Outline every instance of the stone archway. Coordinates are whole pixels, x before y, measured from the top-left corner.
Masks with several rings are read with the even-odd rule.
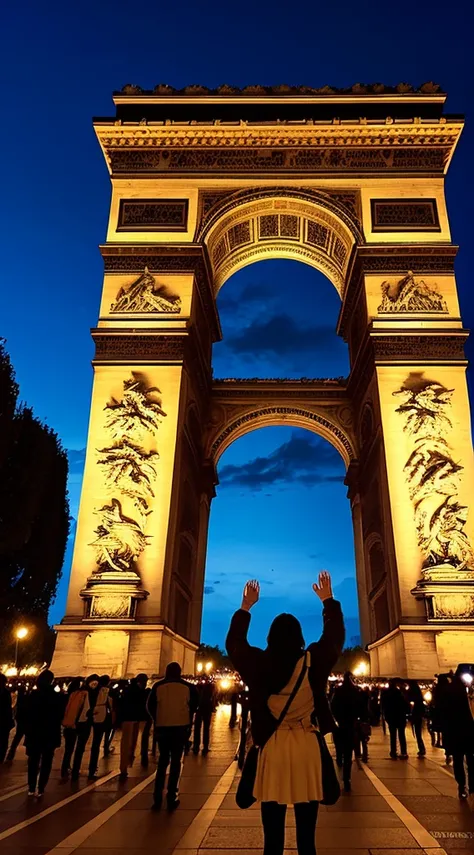
[[[213,282],[216,293],[233,273],[245,266],[266,257],[289,258],[305,262],[326,274],[342,297],[351,254],[356,244],[361,245],[364,241],[357,218],[355,204],[350,205],[350,193],[345,201],[343,194],[328,194],[303,189],[274,188],[237,192],[217,201],[207,213],[199,229],[199,237],[207,247],[213,272]]]
[[[161,86],[149,93],[132,86],[115,95],[116,116],[94,123],[111,174],[113,188],[107,242],[102,248],[105,271],[98,327],[92,332],[96,346],[88,450],[66,614],[59,628],[53,669],[59,674],[80,673],[100,646],[118,637],[124,672],[161,672],[172,656],[190,672],[199,635],[209,510],[214,491],[216,456],[232,438],[259,424],[293,421],[317,430],[339,449],[345,460],[353,518],[360,610],[374,674],[426,677],[474,657],[474,515],[471,509],[474,469],[462,328],[453,266],[456,252],[449,233],[443,179],[462,127],[462,120],[443,115],[444,95],[433,86],[393,92],[377,85],[347,91],[251,87],[241,92],[222,87],[214,92],[192,87],[179,92]],[[351,373],[344,385],[316,382],[277,386],[214,383],[211,371],[211,346],[221,335],[215,301],[218,290],[234,271],[263,257],[296,257],[327,274],[342,298],[337,332],[349,343]],[[430,463],[435,454],[449,477],[441,485]]]

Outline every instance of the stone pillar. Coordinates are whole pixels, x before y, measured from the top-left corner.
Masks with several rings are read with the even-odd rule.
[[[359,616],[361,632],[361,641],[363,647],[369,643],[371,637],[370,630],[370,613],[369,609],[367,569],[365,565],[364,544],[362,522],[361,500],[358,490],[358,464],[351,464],[348,470],[345,481],[348,488],[348,496],[351,506],[354,535],[354,544],[359,611]]]

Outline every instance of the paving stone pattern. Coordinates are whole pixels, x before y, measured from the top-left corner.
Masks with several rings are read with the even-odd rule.
[[[222,707],[216,715],[212,733],[212,750],[208,757],[187,757],[184,766],[179,809],[173,813],[151,811],[153,781],[144,784],[154,771],[152,758],[148,769],[142,769],[137,760],[126,782],[120,782],[117,775],[91,789],[84,775],[77,785],[60,783],[61,750],[56,753],[52,776],[46,794],[40,802],[26,797],[26,760],[22,746],[12,766],[0,766],[0,854],[9,855],[57,855],[110,855],[143,855],[146,851],[164,855],[254,855],[262,850],[263,838],[258,805],[241,812],[235,802],[236,779],[224,776],[234,758],[239,731],[228,728],[229,708]],[[388,738],[376,727],[369,748],[369,767],[395,800],[380,794],[359,763],[353,763],[352,793],[343,795],[335,807],[320,807],[317,834],[317,855],[447,855],[474,854],[474,799],[460,804],[451,768],[444,766],[444,752],[427,745],[427,759],[417,759],[414,741],[409,733],[409,760],[392,761],[388,757]],[[288,808],[285,850],[294,855],[296,847],[294,812]],[[116,754],[101,762],[101,776],[118,769],[119,734],[116,738]],[[432,835],[430,848],[422,848],[417,841],[417,830],[421,827]],[[73,793],[81,793],[73,802],[64,803]],[[122,801],[128,793],[133,797],[122,805]],[[16,829],[14,833],[1,839],[11,829]],[[87,754],[82,767],[87,770]],[[20,787],[22,793],[10,795]]]

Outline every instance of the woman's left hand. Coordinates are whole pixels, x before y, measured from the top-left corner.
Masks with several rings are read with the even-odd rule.
[[[253,605],[254,605],[258,602],[260,593],[260,586],[258,580],[252,580],[246,583],[244,588],[241,609],[249,612]]]

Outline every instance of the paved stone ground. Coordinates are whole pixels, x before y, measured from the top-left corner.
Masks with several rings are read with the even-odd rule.
[[[190,756],[186,759],[180,793],[181,805],[174,814],[151,812],[154,763],[144,772],[137,763],[126,783],[119,783],[116,754],[101,763],[101,778],[91,787],[84,776],[78,785],[61,784],[59,771],[61,752],[57,751],[52,776],[42,801],[28,799],[26,793],[26,761],[21,747],[12,767],[0,767],[0,854],[12,855],[138,855],[148,851],[164,855],[255,855],[262,847],[262,834],[258,807],[242,812],[235,806],[236,770],[233,762],[238,733],[228,729],[229,708],[220,707],[213,726],[212,750],[207,758]],[[324,855],[463,855],[460,851],[474,853],[474,800],[460,804],[451,770],[443,765],[444,753],[427,745],[427,759],[417,759],[414,741],[409,735],[409,761],[391,761],[388,757],[388,739],[376,728],[371,741],[368,767],[354,763],[352,794],[343,795],[335,807],[321,807],[317,835],[318,854]],[[296,845],[293,811],[288,809],[286,850],[294,850]]]

